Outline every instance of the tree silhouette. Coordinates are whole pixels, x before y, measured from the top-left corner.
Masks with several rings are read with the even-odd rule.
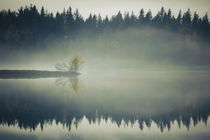
[[[189,8],[187,11],[187,12],[184,13],[182,19],[182,24],[185,26],[190,27],[191,23],[191,13]]]
[[[139,15],[139,23],[142,24],[144,23],[144,9],[142,8]]]
[[[39,11],[35,5],[29,5],[31,6],[21,7],[17,10],[19,11],[3,10],[0,11],[0,42],[3,48],[8,45],[13,45],[22,46],[22,48],[26,49],[38,43],[39,44],[48,40],[49,37],[54,37],[59,39],[63,39],[67,38],[71,40],[75,39],[78,35],[84,31],[89,30],[93,34],[98,34],[109,28],[113,30],[120,30],[132,27],[138,28],[144,26],[153,26],[157,28],[161,28],[182,34],[187,34],[194,33],[209,42],[208,35],[210,35],[210,26],[208,16],[206,13],[201,19],[195,11],[193,18],[189,9],[182,15],[181,9],[176,19],[172,12],[171,8],[166,12],[165,8],[161,7],[160,11],[153,17],[150,9],[145,15],[144,9],[141,9],[137,17],[132,11],[131,15],[128,11],[123,16],[120,11],[109,19],[107,15],[104,19],[101,15],[90,14],[88,18],[84,19],[77,8],[74,12],[70,6],[66,11],[64,8],[63,12],[58,12],[54,15],[51,13],[46,11],[43,6]],[[42,46],[38,45],[37,47]]]
[[[199,16],[195,11],[192,21],[192,26],[196,31],[199,27]]]
[[[122,27],[123,19],[121,12],[120,11],[116,14],[118,15],[112,17],[112,20],[111,24],[112,28],[121,28]]]
[[[148,25],[151,21],[152,19],[152,13],[150,9],[146,14],[145,19],[145,21]]]
[[[182,14],[181,10],[180,10],[176,20],[177,20],[177,24],[180,26],[182,23]]]

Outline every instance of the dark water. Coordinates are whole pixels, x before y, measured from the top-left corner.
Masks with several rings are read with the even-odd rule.
[[[104,74],[83,74],[76,78],[17,79],[4,79],[0,80],[0,140],[11,140],[15,139],[22,140],[38,140],[42,139],[47,140],[95,140],[99,139],[106,140],[135,140],[139,139],[146,140],[150,139],[161,140],[195,140],[199,139],[206,140],[210,140],[210,123],[208,120],[210,112],[210,72],[204,71],[186,71],[135,71],[131,72],[126,71]]]

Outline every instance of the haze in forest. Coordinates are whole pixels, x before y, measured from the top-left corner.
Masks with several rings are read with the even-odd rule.
[[[131,12],[122,13],[120,10],[111,17],[103,17],[100,15],[90,14],[86,19],[78,9],[74,10],[71,7],[55,14],[48,12],[44,6],[40,10],[34,5],[29,5],[26,7],[20,7],[17,11],[9,10],[2,10],[0,13],[0,26],[1,34],[0,38],[1,50],[1,54],[0,58],[1,64],[1,69],[54,69],[54,64],[62,62],[67,62],[71,56],[78,54],[84,58],[87,63],[84,69],[99,70],[103,70],[127,68],[146,68],[151,69],[151,67],[158,69],[164,66],[182,66],[208,67],[210,58],[209,54],[210,50],[209,46],[210,42],[208,37],[210,33],[210,28],[208,14],[200,15],[196,12],[193,13],[190,9],[183,11],[180,10],[178,15],[173,15],[173,9],[169,9],[161,7],[157,13],[154,13],[150,10],[140,9],[138,14]]]

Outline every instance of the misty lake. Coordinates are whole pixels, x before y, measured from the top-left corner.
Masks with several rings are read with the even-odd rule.
[[[209,120],[210,108],[210,85],[210,72],[199,70],[157,71],[145,71],[135,70],[131,72],[130,70],[123,70],[119,72],[106,74],[82,74],[78,77],[70,78],[65,77],[57,78],[21,79],[0,79],[0,140],[10,140],[14,139],[23,140],[36,140],[40,139],[49,140],[95,140],[99,139],[108,140],[135,140],[139,139],[146,140],[150,139],[163,140],[196,140],[200,139],[205,140],[210,140],[210,124]]]
[[[210,16],[210,0],[186,0],[182,1],[170,0],[119,0],[113,1],[75,0],[0,0],[0,140],[210,140]]]

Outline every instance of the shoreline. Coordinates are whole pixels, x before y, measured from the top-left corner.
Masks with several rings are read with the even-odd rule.
[[[58,71],[52,71],[36,70],[0,70],[0,79],[29,79],[42,78],[59,77],[75,77],[79,75],[80,75],[80,73],[71,71],[64,72]]]

